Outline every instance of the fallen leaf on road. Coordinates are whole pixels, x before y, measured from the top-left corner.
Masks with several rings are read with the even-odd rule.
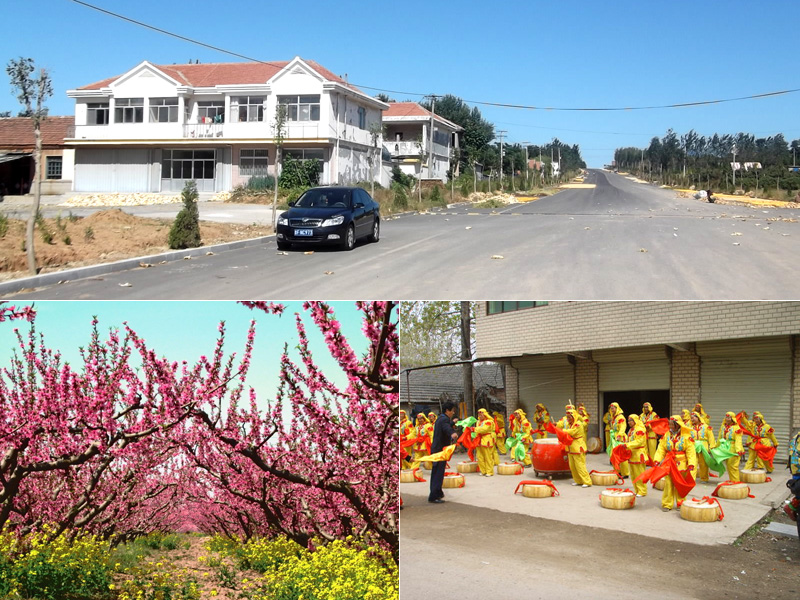
[[[314,251],[307,251],[303,253],[305,254],[303,255],[313,255],[314,253]]]
[[[492,254],[491,259],[504,259],[504,256],[500,255],[493,255]]]
[[[790,235],[791,234],[784,233],[780,234],[785,237]]]
[[[68,282],[68,280],[59,280],[57,283],[57,285],[60,285]]]
[[[639,252],[642,253],[647,253],[648,251],[648,250],[644,248],[640,248]]]
[[[739,246],[740,244],[741,243],[735,242],[734,241],[733,245]]]
[[[124,283],[117,284],[121,287],[132,287],[132,284],[126,282]]]
[[[676,227],[673,228],[674,231],[678,231],[678,228]]]
[[[331,275],[335,273],[332,271],[325,271],[324,274],[327,275]]]
[[[280,251],[276,252],[276,255],[281,255],[288,256],[289,254],[288,252],[284,251]]]
[[[470,226],[465,227],[466,230],[470,230],[473,228]]]
[[[183,257],[183,260],[191,260],[191,256],[187,256],[189,255]]]
[[[770,227],[768,226],[766,227],[765,227],[761,230],[764,231],[770,230]]]
[[[149,268],[154,266],[153,264],[141,262],[139,264],[140,267],[145,268]]]
[[[740,236],[743,234],[739,232],[734,232],[730,235],[733,236]]]
[[[209,250],[206,254],[206,256],[211,256],[215,255],[215,253],[210,251]]]
[[[168,261],[164,260],[163,260],[158,263],[160,264],[167,264]]]
[[[590,230],[592,228],[588,227],[583,228],[586,230]]]
[[[673,233],[674,238],[675,237],[678,237],[678,234],[677,233]]]

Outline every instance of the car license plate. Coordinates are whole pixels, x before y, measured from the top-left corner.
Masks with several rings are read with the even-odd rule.
[[[313,235],[313,230],[311,229],[295,229],[293,234],[297,237],[309,237]]]

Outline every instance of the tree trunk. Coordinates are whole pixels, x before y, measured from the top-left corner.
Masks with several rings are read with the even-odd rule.
[[[34,201],[31,208],[31,213],[27,222],[26,239],[26,249],[28,268],[31,275],[37,275],[37,269],[34,245],[34,231],[36,219],[39,211],[41,192],[41,162],[42,146],[40,126],[37,120],[34,127],[35,139],[35,144],[34,161],[35,165],[34,176]]]
[[[276,155],[274,173],[274,195],[272,209],[272,224],[273,232],[277,231],[276,215],[278,195],[278,185],[279,169],[281,157],[281,150],[279,146],[276,149]]]
[[[472,359],[470,329],[471,324],[470,317],[470,301],[460,301],[461,325],[461,359],[467,361]],[[473,365],[470,363],[463,365],[463,378],[464,398],[465,402],[470,408],[472,417],[476,414],[474,402],[473,383],[472,373]]]

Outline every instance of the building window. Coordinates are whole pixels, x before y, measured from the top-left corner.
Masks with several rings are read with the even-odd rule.
[[[144,102],[143,98],[118,98],[115,103],[115,123],[143,123],[143,110]]]
[[[299,95],[297,96],[279,96],[278,100],[280,104],[286,107],[288,121],[320,121],[320,95]]]
[[[204,123],[209,122],[216,123],[220,123],[224,122],[224,115],[225,105],[224,101],[205,101],[197,103],[198,109],[198,123]]]
[[[366,109],[363,107],[358,107],[358,127],[361,129],[366,129]]]
[[[257,96],[242,96],[238,97],[232,97],[231,102],[231,109],[232,121],[245,122],[257,122],[264,121],[264,98]]]
[[[265,149],[240,149],[239,173],[241,176],[266,177],[268,173],[268,151]]]
[[[284,155],[292,158],[296,160],[306,161],[307,160],[317,160],[321,162],[324,161],[324,149],[292,149],[290,150],[284,150]]]
[[[178,122],[178,97],[174,98],[150,98],[150,122],[155,123]]]
[[[87,125],[107,125],[109,122],[109,104],[89,103],[87,106]]]
[[[487,303],[487,314],[497,314],[531,308],[549,305],[547,301],[491,301]]]
[[[162,161],[162,179],[185,180],[193,179],[198,180],[215,179],[215,151],[211,149],[183,150],[180,150],[164,150]]]
[[[58,180],[62,179],[62,172],[63,160],[61,156],[48,156],[46,159],[46,178],[49,180]]]

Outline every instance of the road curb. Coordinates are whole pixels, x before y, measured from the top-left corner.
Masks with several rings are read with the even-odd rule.
[[[210,252],[221,252],[266,244],[275,237],[273,235],[183,250],[177,250],[154,255],[148,255],[124,259],[118,261],[54,272],[0,283],[0,297],[18,292],[96,276],[138,268],[143,263],[171,262],[205,255]]]

